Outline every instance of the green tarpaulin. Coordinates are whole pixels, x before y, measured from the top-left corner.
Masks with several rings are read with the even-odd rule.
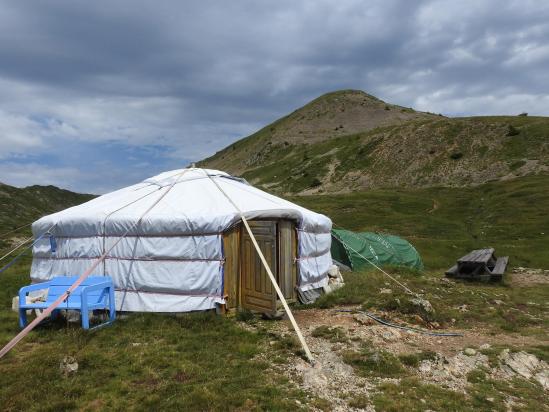
[[[423,264],[420,256],[416,249],[407,241],[397,236],[367,232],[363,232],[357,233],[345,230],[334,229],[332,232],[332,240],[331,253],[333,259],[354,270],[358,270],[370,265],[360,254],[374,263],[379,266],[388,265],[404,266],[419,270],[423,269]]]

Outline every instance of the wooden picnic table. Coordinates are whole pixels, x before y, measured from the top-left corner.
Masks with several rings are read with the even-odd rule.
[[[506,268],[508,261],[508,257],[496,257],[494,248],[486,248],[471,251],[471,252],[458,259],[456,264],[445,273],[447,277],[451,277],[467,279],[488,280],[501,280]]]

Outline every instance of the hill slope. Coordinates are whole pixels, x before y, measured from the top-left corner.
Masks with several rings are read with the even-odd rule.
[[[0,183],[0,234],[4,233],[33,221],[44,215],[52,213],[84,202],[93,198],[93,195],[75,193],[70,191],[58,188],[54,186],[40,186],[36,185],[23,188],[18,188]],[[23,233],[27,234],[30,232],[28,228],[24,231],[14,233],[13,236],[19,236]],[[0,247],[2,241],[5,239],[0,239]]]
[[[549,118],[518,116],[447,118],[387,104],[363,92],[343,91],[322,96],[300,109],[204,160],[198,165],[224,170],[243,177],[274,192],[290,194],[339,193],[374,188],[393,187],[466,186],[475,185],[494,180],[506,180],[521,176],[543,173],[549,171]]]

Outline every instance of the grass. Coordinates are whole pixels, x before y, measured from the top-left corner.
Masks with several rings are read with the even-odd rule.
[[[401,321],[407,321],[418,324],[418,317],[422,319],[423,326],[436,322],[442,327],[457,327],[465,329],[480,327],[491,333],[513,333],[543,337],[549,325],[546,307],[549,285],[536,285],[512,287],[506,282],[493,284],[474,284],[457,281],[442,281],[443,276],[437,272],[427,272],[419,277],[415,271],[408,275],[405,269],[388,269],[390,274],[406,284],[411,290],[422,293],[431,303],[434,309],[434,313],[428,313],[421,307],[412,303],[413,296],[408,295],[389,279],[379,272],[370,270],[361,272],[344,272],[345,286],[328,295],[321,296],[313,306],[321,308],[328,308],[340,305],[361,305],[367,311],[386,311],[393,314]],[[393,291],[388,294],[379,294],[380,288],[389,288]],[[540,346],[537,350],[541,353],[547,353],[547,347]],[[466,311],[459,309],[465,303]]]
[[[378,377],[397,377],[407,373],[402,365],[402,364],[396,356],[386,351],[382,350],[373,349],[371,344],[364,344],[360,351],[347,351],[343,353],[343,358],[344,362],[352,366],[359,375],[367,377],[375,376]]]
[[[517,401],[513,406],[512,411],[549,411],[543,389],[537,384],[521,379],[514,379],[510,381],[504,381],[488,379],[480,379],[482,371],[475,371],[470,374],[470,384],[465,394],[430,384],[424,384],[414,377],[404,377],[397,383],[387,382],[378,386],[378,391],[372,398],[376,411],[385,412],[396,412],[404,410],[420,411],[431,410],[460,411],[504,411],[509,410],[504,402],[510,397]]]
[[[457,259],[473,249],[491,246],[496,249],[497,255],[510,256],[510,265],[543,268],[549,268],[549,228],[549,216],[546,212],[549,201],[549,178],[545,175],[525,177],[503,182],[494,182],[474,187],[464,188],[435,187],[422,189],[403,189],[373,190],[351,194],[291,197],[291,200],[305,207],[330,216],[336,225],[354,231],[375,231],[399,235],[410,241],[420,253],[427,269],[449,269]]]
[[[255,357],[263,351],[271,337],[265,332],[250,332],[238,326],[237,321],[206,312],[180,315],[134,314],[124,319],[118,319],[113,325],[94,332],[85,332],[78,326],[66,326],[64,322],[51,323],[37,328],[4,358],[0,361],[0,404],[5,411],[28,410],[238,410],[284,410],[295,409],[295,399],[307,403],[307,397],[284,377],[274,372],[269,362]],[[11,299],[21,285],[28,283],[28,258],[2,274],[0,293],[0,344],[3,345],[18,332],[17,315],[10,310]],[[273,357],[287,358],[288,352],[296,350],[296,343],[289,338],[268,349]],[[64,377],[58,368],[65,355],[75,356],[80,367],[73,376]]]
[[[434,360],[436,357],[436,353],[431,351],[419,351],[421,352],[406,354],[402,354],[398,356],[399,360],[405,365],[411,367],[417,368],[423,360]]]
[[[314,329],[311,334],[314,337],[321,337],[328,340],[332,342],[347,342],[348,338],[344,330],[340,327],[331,327],[323,325]]]

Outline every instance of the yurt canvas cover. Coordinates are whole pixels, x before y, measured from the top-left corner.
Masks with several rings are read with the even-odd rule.
[[[210,178],[214,179],[248,219],[289,219],[295,221],[298,232],[298,289],[305,291],[327,285],[327,273],[332,263],[330,252],[331,236],[331,222],[329,218],[252,187],[246,182],[220,171],[191,168],[182,174],[182,170],[166,172],[137,184],[96,198],[86,203],[44,217],[34,223],[32,228],[35,238],[49,231],[51,238],[45,236],[34,246],[31,276],[32,282],[43,282],[56,276],[81,274],[128,230],[129,232],[91,275],[111,275],[115,286],[117,310],[130,311],[173,312],[212,309],[217,304],[223,304],[224,264],[223,233],[241,220],[238,212]],[[138,226],[133,226],[143,214],[167,190],[168,194],[146,215]]]
[[[369,232],[365,232],[357,233],[345,230],[335,229],[331,231],[333,236],[331,248],[331,253],[334,260],[354,270],[358,270],[370,265],[361,255],[380,266],[387,265],[404,266],[419,270],[423,269],[423,264],[420,256],[416,249],[406,240],[393,235],[381,234]]]

